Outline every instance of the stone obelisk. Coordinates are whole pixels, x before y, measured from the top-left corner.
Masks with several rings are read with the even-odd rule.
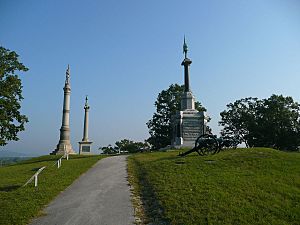
[[[60,129],[60,138],[56,148],[51,154],[55,155],[60,154],[76,154],[73,149],[70,142],[70,122],[69,124],[70,118],[70,96],[71,92],[70,81],[70,71],[69,64],[66,72],[66,76],[65,85],[63,89],[64,91],[63,111],[62,120],[62,125]]]
[[[90,154],[91,152],[91,146],[92,142],[90,140],[89,142],[88,133],[88,128],[89,116],[89,112],[90,106],[88,104],[88,97],[86,96],[84,109],[85,111],[84,120],[84,124],[83,137],[81,142],[79,142],[79,154]]]

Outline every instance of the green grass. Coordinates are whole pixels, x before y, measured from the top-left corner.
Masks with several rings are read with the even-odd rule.
[[[129,158],[128,168],[130,181],[134,188],[134,194],[141,196],[143,204],[143,217],[144,223],[165,224],[180,224],[184,225],[195,224],[245,224],[300,225],[300,154],[282,152],[271,149],[260,148],[244,149],[228,150],[212,156],[199,157],[195,154],[183,158],[177,157],[178,152],[169,152],[141,154],[134,155]],[[134,201],[135,206],[139,205],[138,201]]]
[[[70,156],[68,161],[64,159],[62,165],[59,169],[53,165],[60,156],[41,156],[43,157],[34,158],[12,165],[0,168],[0,225],[9,225],[13,224],[18,225],[28,224],[29,221],[36,216],[41,214],[43,207],[47,205],[51,200],[67,187],[81,174],[88,170],[91,167],[100,159],[105,156]],[[47,166],[45,170],[41,172],[38,178],[38,187],[34,187],[33,182],[25,187],[22,187],[25,183],[39,168],[45,166]]]
[[[0,168],[4,166],[5,166],[17,163],[22,161],[27,160],[33,157],[0,157]]]

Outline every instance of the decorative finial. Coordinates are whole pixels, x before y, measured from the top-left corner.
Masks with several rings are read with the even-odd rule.
[[[183,51],[184,55],[185,53],[185,58],[187,58],[188,47],[185,40],[185,36],[184,34],[184,38]]]
[[[66,84],[69,84],[70,82],[70,70],[69,63],[66,71]]]

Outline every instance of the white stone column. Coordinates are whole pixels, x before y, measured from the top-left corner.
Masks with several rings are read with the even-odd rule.
[[[70,71],[69,64],[66,72],[66,76],[65,85],[63,89],[64,91],[63,111],[62,120],[62,124],[60,130],[60,137],[59,142],[56,148],[51,154],[75,154],[70,142],[70,96],[71,92],[70,81]]]
[[[69,117],[70,113],[70,96],[71,90],[69,85],[66,85],[64,88],[64,98],[63,111],[62,122],[62,126],[67,126],[69,127],[70,123],[69,125],[70,115]]]
[[[90,107],[88,105],[88,99],[86,96],[86,101],[84,109],[85,109],[84,124],[84,128],[83,137],[82,141],[88,141],[88,125],[89,113],[89,109]]]
[[[88,104],[88,99],[87,95],[85,100],[86,100],[84,108],[85,110],[84,119],[84,123],[83,136],[82,141],[79,142],[79,154],[91,154],[91,146],[92,142],[88,140],[90,139],[88,138],[89,114],[89,110],[90,108]]]

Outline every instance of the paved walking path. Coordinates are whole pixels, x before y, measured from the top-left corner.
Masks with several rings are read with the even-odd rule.
[[[105,158],[96,163],[96,165],[78,179],[69,187],[63,192],[53,201],[48,205],[44,211],[47,215],[34,220],[31,225],[128,225],[134,223],[134,213],[130,198],[130,190],[127,179],[126,162],[126,156],[115,156],[106,158]]]

